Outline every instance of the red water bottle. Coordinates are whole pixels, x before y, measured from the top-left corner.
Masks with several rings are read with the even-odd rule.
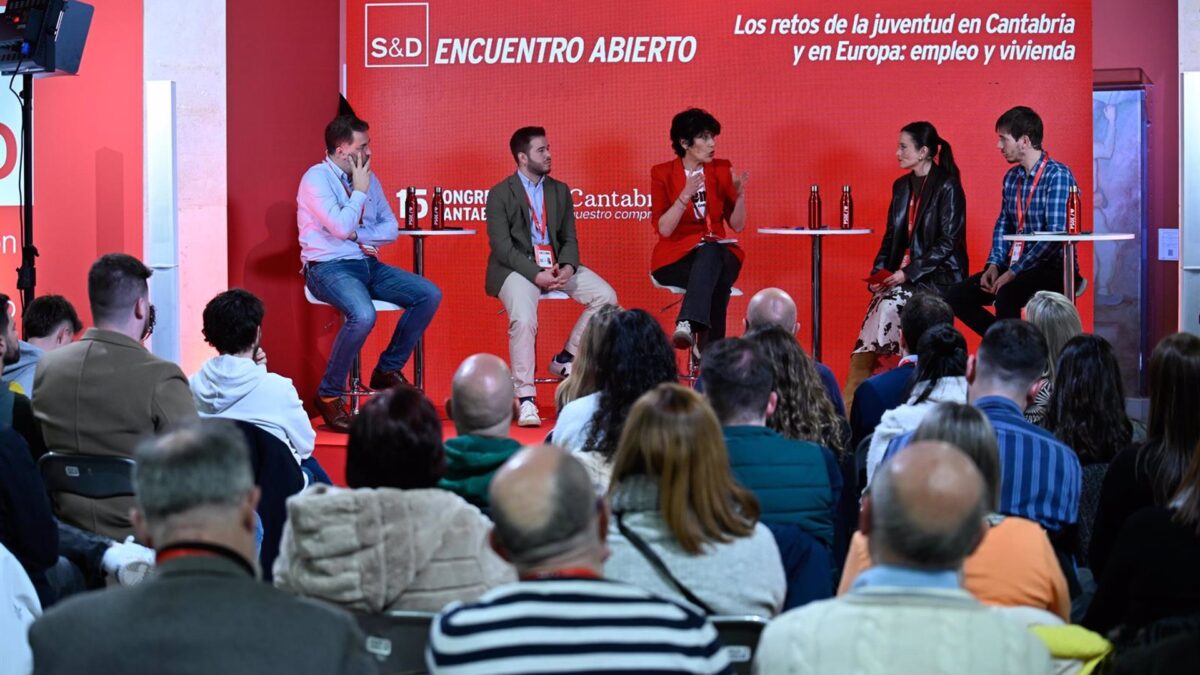
[[[808,229],[821,229],[821,198],[819,192],[819,188],[817,184],[812,184],[811,189],[808,207],[808,221],[807,225]]]
[[[419,229],[417,214],[417,205],[416,188],[412,186],[407,187],[405,209],[405,224],[404,226],[406,230],[414,230]]]
[[[853,228],[853,202],[851,194],[851,185],[844,185],[841,198],[840,211],[841,212],[840,225],[841,229],[848,230]]]
[[[434,187],[434,194],[431,205],[431,230],[442,230],[444,226],[443,221],[444,201],[441,187]]]
[[[1067,203],[1067,230],[1068,234],[1078,234],[1080,230],[1080,213],[1082,208],[1080,195],[1077,185],[1070,185]]]

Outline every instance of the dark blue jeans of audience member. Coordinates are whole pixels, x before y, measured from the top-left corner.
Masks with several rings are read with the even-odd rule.
[[[311,485],[318,483],[333,486],[332,481],[323,468],[318,462],[315,457],[310,457],[301,461],[300,467],[306,478],[306,484]]]
[[[320,396],[337,396],[343,391],[350,366],[375,324],[376,315],[372,300],[377,299],[398,305],[405,310],[386,349],[379,357],[378,370],[396,371],[404,366],[421,336],[437,311],[442,295],[438,287],[423,277],[385,264],[372,257],[357,260],[337,260],[308,264],[306,274],[306,285],[316,298],[337,308],[344,315],[344,323],[336,337],[327,367],[318,389]]]
[[[765,523],[776,539],[787,582],[787,590],[783,611],[788,610],[818,600],[830,598],[833,594],[832,562],[830,552],[814,537],[797,525]]]

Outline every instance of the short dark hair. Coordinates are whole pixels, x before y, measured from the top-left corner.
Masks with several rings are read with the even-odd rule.
[[[442,436],[442,423],[431,402],[418,389],[402,384],[375,396],[362,408],[352,424],[347,445],[346,474],[347,485],[353,488],[374,488],[387,487],[403,489],[433,488],[445,473],[445,458]]]
[[[259,298],[247,290],[236,288],[220,293],[208,302],[203,312],[203,323],[202,332],[206,341],[221,354],[234,354],[245,351],[253,345],[264,316],[264,305]]]
[[[517,129],[510,138],[510,150],[515,161],[519,163],[518,154],[523,153],[528,155],[533,139],[537,137],[546,137],[546,132],[544,127],[536,126],[528,126]]]
[[[701,372],[705,386],[705,395],[723,425],[731,423],[745,413],[760,415],[764,412],[774,385],[773,370],[759,345],[743,338],[729,338],[714,343],[705,350],[702,360]]]
[[[682,157],[687,153],[683,142],[691,143],[695,138],[707,132],[715,136],[721,134],[721,125],[715,117],[703,109],[695,108],[690,108],[675,115],[672,120],[670,134],[672,147],[677,156]]]
[[[908,349],[911,353],[916,353],[922,338],[927,331],[934,326],[942,324],[952,324],[954,320],[953,311],[947,302],[938,295],[923,291],[916,291],[907,301],[900,312],[901,332]]]
[[[72,332],[77,333],[82,330],[83,326],[73,305],[64,297],[60,295],[47,295],[37,297],[24,309],[23,322],[25,338],[43,338],[52,334],[57,327],[64,323],[68,323]]]
[[[365,133],[370,129],[367,122],[353,115],[338,115],[325,127],[325,142],[327,154],[333,154],[338,147],[345,143],[353,142],[353,132]]]
[[[1048,355],[1047,343],[1041,331],[1027,321],[1016,319],[1004,319],[994,323],[984,335],[977,353],[977,366],[984,376],[1020,389],[1027,388],[1045,372]]]
[[[118,319],[132,309],[137,300],[148,294],[148,280],[153,272],[138,259],[130,255],[122,253],[110,253],[102,256],[93,263],[88,273],[88,293],[90,306],[94,321],[98,322],[111,319]]]
[[[1023,106],[1018,106],[1008,110],[997,119],[995,130],[999,133],[1005,133],[1018,140],[1023,136],[1028,136],[1031,144],[1035,149],[1041,149],[1043,138],[1043,122],[1039,115],[1029,107]]]

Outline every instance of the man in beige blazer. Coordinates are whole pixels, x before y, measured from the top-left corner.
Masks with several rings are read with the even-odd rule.
[[[536,403],[534,377],[538,301],[545,294],[558,291],[586,306],[570,335],[564,348],[550,363],[551,372],[564,377],[568,375],[584,329],[591,316],[604,305],[617,303],[616,295],[611,286],[595,272],[581,266],[572,198],[567,184],[550,178],[551,156],[545,130],[541,127],[523,127],[515,132],[510,140],[510,148],[518,169],[490,190],[487,201],[487,225],[490,249],[486,277],[486,293],[501,300],[509,318],[509,342],[515,392],[520,404],[518,422],[519,426],[539,426],[541,422]]]
[[[102,256],[92,266],[88,275],[88,294],[95,327],[88,329],[78,342],[45,354],[35,375],[35,415],[41,426],[48,450],[54,452],[132,457],[135,446],[144,437],[161,432],[181,421],[196,419],[197,414],[187,380],[179,366],[154,356],[141,344],[154,325],[147,280],[153,274],[140,260],[125,254],[114,253]],[[97,501],[74,495],[56,495],[56,511],[61,519],[73,525],[120,541],[133,532],[128,513],[134,502],[130,496]]]

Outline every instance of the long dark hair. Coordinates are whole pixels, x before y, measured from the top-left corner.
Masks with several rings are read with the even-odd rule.
[[[1055,371],[1055,377],[1045,419],[1045,427],[1076,452],[1082,464],[1108,463],[1131,443],[1132,425],[1125,412],[1125,397],[1119,365],[1110,343],[1098,335],[1084,334],[1069,339],[1063,347]]]
[[[844,451],[847,439],[845,426],[829,398],[814,364],[790,332],[778,325],[750,331],[745,337],[760,346],[774,370],[775,390],[779,398],[775,412],[767,419],[767,426],[788,438],[811,441],[829,448],[839,455]]]
[[[921,337],[917,346],[918,359],[912,381],[909,386],[908,395],[922,382],[928,383],[918,395],[914,403],[921,403],[928,399],[937,383],[942,377],[962,377],[966,375],[967,352],[965,337],[951,324],[939,324],[927,330]]]
[[[596,384],[599,395],[598,407],[593,415],[584,447],[584,451],[597,452],[610,461],[616,450],[626,418],[632,406],[642,394],[665,382],[676,382],[678,377],[675,355],[661,327],[656,320],[643,310],[633,309],[621,312],[611,319],[605,340],[596,355]]]
[[[929,149],[929,156],[932,161],[936,158],[937,165],[951,177],[959,178],[959,170],[954,160],[952,149],[949,142],[939,136],[935,127],[927,121],[917,121],[905,125],[901,130],[912,138],[917,148],[925,147]]]
[[[1200,337],[1185,333],[1177,333],[1163,338],[1152,354],[1149,370],[1150,412],[1147,439],[1138,456],[1137,469],[1150,477],[1155,504],[1161,506],[1166,505],[1179,487],[1196,445],[1200,440],[1200,375]]]

